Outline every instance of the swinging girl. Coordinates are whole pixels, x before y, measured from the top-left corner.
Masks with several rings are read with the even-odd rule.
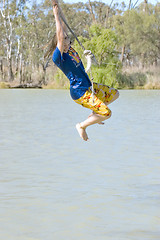
[[[111,111],[108,107],[109,104],[114,101],[119,97],[119,93],[116,89],[97,83],[93,83],[94,93],[94,104],[93,102],[92,89],[92,85],[90,80],[86,72],[82,62],[77,52],[71,47],[70,43],[70,39],[67,34],[67,30],[65,25],[63,21],[61,20],[62,12],[57,0],[52,0],[53,6],[53,11],[56,23],[56,41],[55,38],[52,42],[52,51],[53,55],[52,60],[62,72],[66,75],[70,82],[70,94],[73,100],[84,107],[88,108],[92,110],[92,112],[87,119],[82,122],[76,124],[76,128],[80,136],[84,141],[88,141],[88,136],[86,130],[87,127],[94,124],[104,124],[103,121],[111,117]]]

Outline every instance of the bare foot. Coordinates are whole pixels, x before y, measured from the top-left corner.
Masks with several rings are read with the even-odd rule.
[[[88,136],[85,130],[80,124],[79,122],[76,126],[76,128],[80,136],[84,141],[88,141]]]

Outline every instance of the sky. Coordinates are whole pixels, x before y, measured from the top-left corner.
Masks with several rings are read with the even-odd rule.
[[[81,2],[86,3],[89,1],[87,0],[64,0],[65,3],[74,3]],[[120,3],[124,1],[126,4],[127,6],[129,4],[129,0],[114,0],[113,4],[115,2],[116,3]],[[106,4],[110,5],[111,1],[112,0],[97,0],[97,1],[106,3]],[[160,2],[160,1],[156,0],[150,0],[147,2],[154,4],[156,4],[158,2]],[[145,1],[143,0],[139,0],[137,4],[139,4],[140,3]],[[132,3],[135,4],[137,0],[132,0]],[[90,1],[92,2],[93,0]]]

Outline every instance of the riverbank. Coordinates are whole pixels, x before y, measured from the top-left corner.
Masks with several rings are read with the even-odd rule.
[[[125,67],[123,68],[121,76],[122,76],[122,83],[121,83],[119,78],[118,82],[119,80],[119,86],[121,85],[122,88],[133,89],[147,89],[145,90],[154,89],[160,89],[160,68],[152,66],[152,67],[145,68],[133,67]]]
[[[143,89],[145,90],[160,89],[160,70],[158,67],[154,67],[145,69],[141,69],[134,67],[127,67],[123,68],[122,72],[118,74],[114,86],[115,87],[119,89]],[[12,89],[16,88],[29,89],[33,88],[42,89],[69,89],[69,82],[68,80],[62,73],[53,71],[50,69],[48,69],[47,76],[47,84],[42,84],[42,81],[38,81],[38,75],[34,76],[35,82],[29,83],[24,82],[26,83],[21,84],[16,80],[11,82],[3,81],[0,80],[0,89]],[[105,84],[110,85],[106,80]]]
[[[42,86],[34,85],[33,86],[31,85],[29,86],[25,84],[26,85],[18,85],[13,87],[13,86],[8,83],[4,82],[0,82],[0,89],[69,89],[66,87],[58,86],[58,85],[54,83],[54,82],[44,86],[43,84]],[[143,86],[132,87],[128,86],[118,87],[118,89],[127,90],[131,89],[150,90],[160,90],[160,82],[151,82],[151,81],[147,83]]]
[[[43,87],[42,85],[34,84],[17,84],[17,83],[13,81],[12,83],[4,82],[0,82],[0,89],[34,89],[32,88],[37,89],[42,89]]]

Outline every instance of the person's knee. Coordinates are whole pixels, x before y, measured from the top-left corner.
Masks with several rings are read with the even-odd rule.
[[[110,109],[108,109],[107,113],[103,115],[105,119],[103,120],[109,119],[112,115],[112,113]]]
[[[116,95],[115,96],[117,100],[119,97],[119,92],[120,91],[116,90]]]
[[[119,91],[117,89],[116,92],[112,100],[112,102],[119,98]]]

